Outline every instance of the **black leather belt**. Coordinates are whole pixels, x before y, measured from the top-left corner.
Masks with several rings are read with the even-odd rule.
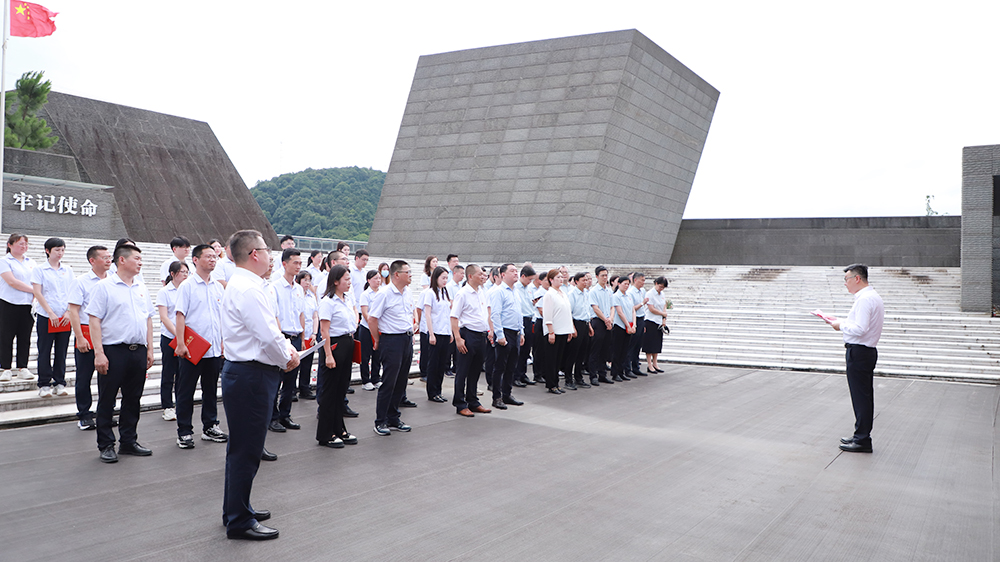
[[[856,344],[846,343],[844,344],[845,348],[859,347],[869,349],[876,349],[862,344]]]
[[[281,368],[273,365],[267,364],[253,360],[255,361],[230,361],[235,364],[261,369],[269,371],[273,371],[277,372],[281,371]]]
[[[412,330],[410,330],[404,333],[381,333],[381,336],[407,336],[412,337],[414,333]]]
[[[146,348],[145,344],[134,344],[123,343],[119,344],[113,344],[106,347],[119,347],[126,348],[130,351],[135,351],[140,348]]]
[[[284,333],[283,331],[283,335],[286,339],[291,340],[293,339],[301,336],[301,333],[296,334],[292,334]]]

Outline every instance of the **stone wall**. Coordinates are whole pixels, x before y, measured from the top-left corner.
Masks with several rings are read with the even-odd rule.
[[[999,302],[994,295],[994,287],[998,286],[994,263],[994,232],[995,213],[994,208],[994,177],[1000,175],[1000,145],[965,147],[963,151],[962,174],[962,227],[961,250],[962,279],[961,306],[963,311],[989,312],[992,304]]]

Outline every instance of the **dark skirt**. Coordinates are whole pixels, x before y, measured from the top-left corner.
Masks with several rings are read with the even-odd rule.
[[[658,323],[647,320],[644,323],[644,329],[642,347],[642,352],[647,353],[657,354],[662,351],[663,333],[660,331]]]

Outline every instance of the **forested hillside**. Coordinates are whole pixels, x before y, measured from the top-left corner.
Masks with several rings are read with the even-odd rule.
[[[347,168],[307,169],[300,172],[281,175],[270,180],[259,182],[250,190],[276,232],[283,234],[366,241],[369,235],[385,178],[384,172],[367,168],[351,167]]]

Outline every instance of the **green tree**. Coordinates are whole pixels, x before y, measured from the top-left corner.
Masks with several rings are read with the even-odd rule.
[[[17,81],[14,91],[5,97],[5,115],[4,146],[32,150],[49,148],[59,140],[57,136],[51,135],[52,131],[44,119],[39,118],[36,114],[47,102],[47,96],[51,89],[51,81],[43,80],[44,72],[25,72]]]

